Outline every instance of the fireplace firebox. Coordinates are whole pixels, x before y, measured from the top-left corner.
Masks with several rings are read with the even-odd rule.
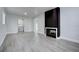
[[[46,29],[46,36],[48,36],[52,37],[57,38],[57,28],[52,28],[46,27],[45,31]]]

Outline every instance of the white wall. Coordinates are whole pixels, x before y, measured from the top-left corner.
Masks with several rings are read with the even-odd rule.
[[[33,19],[29,18],[24,18],[24,32],[33,32],[33,27],[34,27],[33,23]]]
[[[17,33],[18,31],[18,19],[22,19],[22,16],[12,15],[13,14],[8,14],[6,18],[7,18],[7,32],[10,33]],[[24,22],[24,32],[33,32],[33,19],[28,18],[24,17],[23,16]]]
[[[9,14],[8,13],[6,18],[7,20],[7,32],[10,33],[17,33],[18,31],[18,22],[17,24],[18,17],[15,15]]]
[[[60,22],[61,26],[61,34],[60,32],[61,38],[72,41],[77,42],[79,43],[79,8],[74,7],[72,8],[60,8],[60,20],[61,24]]]
[[[34,19],[34,32],[35,32],[39,33],[44,34],[45,22],[45,18],[44,13],[40,15],[35,18]]]
[[[3,8],[0,7],[0,47],[3,42],[7,33],[6,26],[6,21],[5,24],[2,24],[2,19],[3,21],[2,14]]]

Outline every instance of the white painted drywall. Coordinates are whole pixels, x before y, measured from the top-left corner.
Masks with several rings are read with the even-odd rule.
[[[4,40],[7,33],[6,26],[6,22],[5,20],[5,24],[3,24],[2,20],[3,22],[2,14],[3,8],[0,7],[0,46],[1,46]],[[5,12],[4,13],[5,15]]]
[[[7,18],[7,32],[10,33],[17,33],[18,31],[18,19],[25,19],[24,20],[24,32],[33,32],[33,19],[28,18],[24,17],[22,18],[22,16],[12,15],[14,14],[8,14],[6,18]]]
[[[18,31],[18,22],[17,24],[18,17],[15,15],[9,14],[8,13],[6,17],[7,21],[7,32],[10,33],[17,33]]]
[[[45,22],[45,17],[44,13],[42,14],[41,14],[38,16],[34,18],[34,31],[35,33],[39,33],[44,34]]]
[[[33,32],[33,27],[34,27],[33,23],[33,19],[29,18],[24,18],[24,32]]]
[[[67,7],[63,8],[65,7],[61,7],[60,10],[60,23],[61,29],[60,27],[61,31],[60,30],[61,34],[60,32],[61,38],[66,39],[71,41],[78,42],[79,44],[79,8],[77,7],[71,7],[73,8],[69,7],[70,8]]]

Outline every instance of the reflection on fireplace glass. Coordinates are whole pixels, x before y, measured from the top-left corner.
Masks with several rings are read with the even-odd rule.
[[[46,29],[46,35],[51,37],[56,38],[56,29]]]
[[[54,30],[50,30],[50,33],[56,33],[56,31]]]

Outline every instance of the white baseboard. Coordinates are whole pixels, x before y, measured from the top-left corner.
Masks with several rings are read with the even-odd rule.
[[[0,47],[4,41],[5,37],[6,37],[7,33],[3,35],[2,36],[2,37],[0,41]]]
[[[79,40],[75,39],[73,39],[66,37],[60,37],[60,39],[67,40],[72,42],[79,43]]]
[[[7,34],[17,33],[19,32],[7,32]]]

